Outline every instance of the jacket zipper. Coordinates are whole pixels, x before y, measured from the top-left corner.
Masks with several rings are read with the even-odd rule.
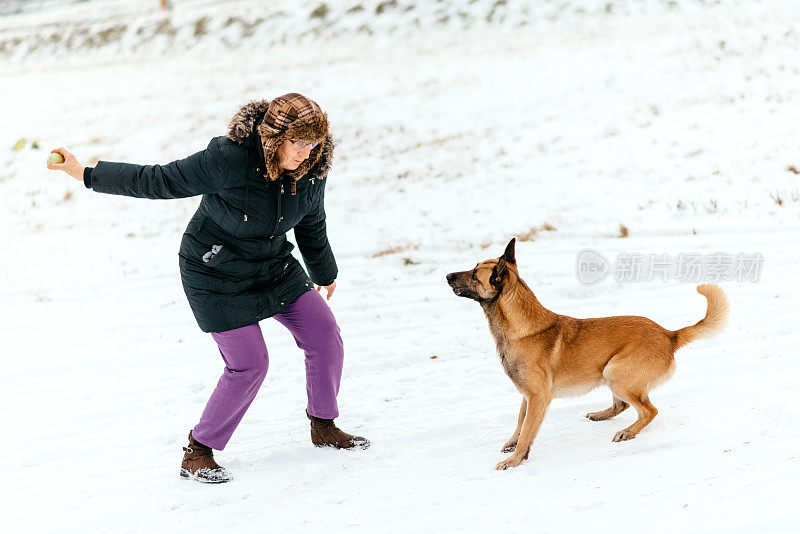
[[[284,193],[284,185],[282,179],[281,179],[279,195],[277,197],[277,206],[275,222],[271,234],[270,239],[273,239],[277,228],[282,219],[282,197]]]

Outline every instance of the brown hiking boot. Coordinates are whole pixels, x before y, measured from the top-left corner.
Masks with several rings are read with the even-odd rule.
[[[332,419],[323,419],[312,416],[306,412],[311,422],[311,435],[312,443],[318,447],[332,447],[342,449],[365,449],[370,446],[370,442],[365,438],[348,434],[337,428]]]
[[[224,483],[230,481],[232,477],[229,472],[215,462],[212,449],[200,443],[194,439],[190,430],[189,437],[189,446],[182,448],[185,452],[181,466],[180,477],[189,478],[205,483]]]

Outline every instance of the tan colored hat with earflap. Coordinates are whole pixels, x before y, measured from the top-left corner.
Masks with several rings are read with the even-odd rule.
[[[298,93],[290,93],[274,99],[270,102],[263,121],[258,127],[258,131],[262,144],[268,180],[273,181],[278,179],[280,175],[276,153],[281,144],[287,140],[297,140],[313,143],[319,143],[310,153],[309,157],[294,171],[286,171],[295,182],[304,175],[316,164],[320,157],[328,131],[327,115],[323,112],[317,103]]]

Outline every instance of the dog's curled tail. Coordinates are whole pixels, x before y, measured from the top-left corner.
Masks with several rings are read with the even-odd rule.
[[[729,310],[729,306],[727,297],[724,291],[718,286],[714,284],[702,284],[697,286],[697,292],[707,298],[707,312],[705,317],[694,325],[683,328],[673,332],[674,337],[675,349],[676,350],[697,339],[708,337],[718,334],[724,327],[727,321]]]

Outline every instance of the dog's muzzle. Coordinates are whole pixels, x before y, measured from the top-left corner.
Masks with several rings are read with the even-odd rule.
[[[457,285],[458,277],[464,273],[455,272],[446,275],[446,279],[453,291],[457,296],[469,296],[467,288],[462,286]]]

